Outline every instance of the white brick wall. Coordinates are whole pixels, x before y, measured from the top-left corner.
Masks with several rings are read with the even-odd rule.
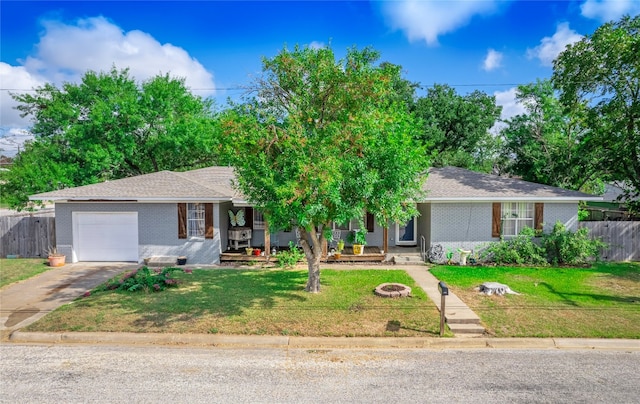
[[[220,226],[220,211],[214,203],[214,239],[200,240],[178,239],[177,203],[56,203],[56,230],[57,244],[65,247],[67,255],[71,257],[73,243],[72,226],[72,212],[76,211],[91,212],[138,212],[139,261],[151,256],[187,256],[189,264],[210,264],[219,262],[221,237]]]
[[[578,210],[578,203],[545,203],[544,210],[544,232],[550,232],[557,221],[562,222],[567,228],[573,232],[577,231],[578,227],[578,218],[577,214]]]
[[[459,254],[458,249],[470,250],[478,253],[490,243],[499,239],[491,237],[492,221],[492,203],[431,203],[431,245],[441,244],[445,252],[450,248],[454,253],[453,260],[459,260]],[[561,221],[571,231],[577,231],[577,203],[544,203],[544,232],[550,232],[557,221]]]
[[[477,252],[496,239],[491,237],[492,203],[431,203],[431,245],[439,244],[443,246],[445,252],[450,248],[454,253],[454,260],[459,260],[459,254],[457,250],[460,248]]]

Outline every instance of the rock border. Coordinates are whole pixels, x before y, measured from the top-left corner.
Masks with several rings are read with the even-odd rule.
[[[376,287],[374,291],[375,295],[382,297],[391,298],[404,297],[408,297],[411,293],[411,288],[406,285],[398,283],[383,283]],[[392,291],[385,290],[383,289],[388,286],[395,286],[402,287],[402,290]]]

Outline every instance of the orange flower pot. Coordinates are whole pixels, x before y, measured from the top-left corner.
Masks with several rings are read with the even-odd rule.
[[[48,258],[48,262],[49,266],[54,267],[58,267],[63,266],[65,265],[66,257],[63,255],[57,255],[55,256],[49,256]]]

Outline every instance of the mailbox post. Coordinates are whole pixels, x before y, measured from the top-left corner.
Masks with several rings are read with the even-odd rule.
[[[440,318],[440,336],[444,335],[445,313],[445,298],[449,293],[447,285],[444,282],[440,281],[438,285],[438,289],[439,289],[441,295]]]

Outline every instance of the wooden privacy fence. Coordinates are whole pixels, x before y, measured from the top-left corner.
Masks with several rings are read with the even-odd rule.
[[[589,228],[591,237],[596,238],[598,237],[609,245],[609,248],[601,250],[601,259],[608,261],[640,261],[640,221],[602,221],[592,222],[588,221],[586,222],[580,222],[580,227],[585,227]]]
[[[25,258],[45,257],[48,246],[56,246],[55,231],[55,217],[51,216],[5,216],[0,218],[0,257],[4,258],[8,255],[18,255]]]

